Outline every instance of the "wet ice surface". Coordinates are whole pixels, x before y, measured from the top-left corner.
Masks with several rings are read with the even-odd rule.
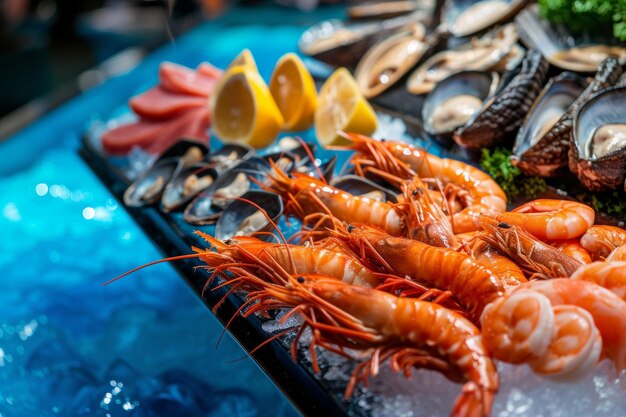
[[[283,397],[250,359],[238,360],[246,355],[230,337],[224,337],[217,349],[216,344],[222,328],[168,264],[152,267],[106,287],[102,283],[124,271],[161,257],[121,207],[99,183],[71,148],[49,151],[28,169],[0,179],[0,270],[3,274],[0,295],[0,417],[97,416],[103,417],[132,416],[286,416],[295,414]]]

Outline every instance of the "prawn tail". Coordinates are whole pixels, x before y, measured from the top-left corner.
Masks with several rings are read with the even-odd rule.
[[[200,237],[204,240],[209,244],[211,248],[213,248],[219,252],[223,252],[224,250],[228,248],[228,245],[220,240],[215,238],[212,236],[199,230],[194,230],[194,234]],[[193,248],[197,252],[202,251],[201,249]]]
[[[463,386],[462,391],[452,408],[451,417],[487,417],[490,415],[494,397],[495,394],[493,390],[483,388],[474,382],[469,381]]]

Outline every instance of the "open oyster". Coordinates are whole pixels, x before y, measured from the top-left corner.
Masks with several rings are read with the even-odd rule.
[[[434,55],[418,67],[409,77],[407,81],[407,90],[413,94],[424,94],[430,92],[439,81],[456,72],[463,70],[475,70],[488,71],[501,62],[516,46],[518,40],[514,25],[510,24],[491,31],[480,39],[473,39],[468,43],[463,45],[457,49],[443,51]]]
[[[626,177],[626,111],[626,87],[614,87],[603,90],[595,95],[580,107],[574,118],[569,156],[569,164],[570,168],[587,188],[593,191],[598,191],[616,189],[624,184]]]
[[[450,138],[455,129],[463,125],[482,109],[486,100],[495,93],[499,82],[499,77],[497,73],[493,73],[477,71],[464,71],[453,74],[439,83],[426,97],[422,111],[424,130],[436,140],[444,141]]]
[[[444,8],[444,15],[443,22],[446,26],[448,31],[455,37],[463,37],[473,35],[499,23],[504,22],[512,17],[523,8],[528,0],[448,0]]]
[[[583,102],[597,91],[615,84],[622,72],[621,68],[615,59],[609,58],[601,64],[593,80],[587,84],[587,80],[572,73],[565,72],[558,77],[553,90],[555,94],[547,93],[548,86],[537,101],[546,100],[543,104],[536,103],[531,110],[518,134],[513,152],[512,163],[528,174],[542,176],[552,176],[560,169],[567,165],[570,142],[570,133],[572,129],[574,115]],[[536,111],[537,115],[531,118],[531,114]],[[577,91],[585,85],[583,91]],[[564,111],[558,110],[563,105]],[[570,99],[571,103],[566,105]],[[540,128],[535,124],[540,124]]]
[[[622,65],[626,63],[626,47],[622,45],[610,45],[603,43],[604,39],[582,40],[575,39],[565,27],[554,27],[547,20],[540,18],[537,5],[532,5],[519,13],[515,20],[520,38],[528,47],[538,49],[552,65],[566,70],[578,72],[594,72],[602,61],[610,57],[617,59]]]
[[[526,56],[515,76],[505,85],[486,103],[481,111],[477,113],[454,133],[454,141],[461,146],[474,149],[493,145],[499,142],[509,134],[519,128],[533,102],[541,90],[543,83],[548,71],[549,64],[537,50],[529,50]]]

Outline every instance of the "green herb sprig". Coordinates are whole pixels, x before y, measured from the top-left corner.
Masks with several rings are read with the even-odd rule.
[[[526,177],[517,167],[513,166],[510,159],[511,151],[503,148],[496,148],[492,150],[483,149],[480,165],[501,187],[509,199],[513,200],[523,196],[524,197],[534,198],[546,191],[547,187],[546,181],[538,177]]]
[[[626,41],[626,0],[539,0],[539,6],[541,15],[552,22],[565,25],[574,32],[578,33],[603,29],[607,24],[612,25],[613,36],[617,39],[622,41]]]

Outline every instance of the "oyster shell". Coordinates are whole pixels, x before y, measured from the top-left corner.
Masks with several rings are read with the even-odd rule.
[[[499,142],[509,134],[519,128],[524,118],[541,89],[548,70],[549,64],[537,50],[529,50],[517,74],[486,103],[481,111],[477,113],[462,126],[455,131],[453,138],[456,143],[464,147],[474,149],[493,145]]]
[[[343,22],[339,20],[329,20],[321,22],[307,29],[301,36],[298,42],[298,48],[303,54],[313,57],[330,65],[350,67],[354,66],[372,44],[390,33],[418,20],[419,17],[409,14],[379,21],[369,22]]]
[[[422,116],[424,130],[436,140],[444,141],[450,137],[456,128],[463,125],[482,109],[484,102],[496,91],[499,81],[498,73],[487,73],[479,71],[462,71],[451,75],[439,83],[428,95],[424,101]]]
[[[409,77],[407,81],[407,90],[413,94],[422,94],[430,92],[439,81],[456,72],[463,70],[477,70],[486,71],[491,69],[503,60],[511,51],[516,46],[517,36],[514,25],[510,24],[497,29],[492,30],[480,39],[473,39],[468,43],[456,49],[443,51],[432,56],[417,68]]]
[[[425,14],[433,9],[434,1],[430,0],[395,0],[393,1],[386,1],[366,2],[348,7],[346,12],[349,18],[353,20],[366,19],[384,19],[411,13],[421,9]]]
[[[530,120],[530,114],[534,111],[532,107],[517,137],[515,146],[513,150],[512,163],[518,167],[527,174],[548,177],[556,174],[559,169],[565,167],[568,161],[568,152],[570,145],[570,133],[572,128],[574,115],[581,104],[597,91],[615,84],[622,72],[621,68],[615,59],[607,59],[600,66],[593,80],[588,83],[581,78],[572,73],[563,73],[560,77],[573,81],[568,84],[571,88],[576,85],[580,86],[582,82],[587,85],[557,119],[551,123],[544,117],[549,114],[555,117],[555,113],[549,111],[538,117],[542,119],[543,132],[538,132],[532,123],[537,123],[536,119]],[[569,90],[570,94],[576,95],[576,88]],[[541,107],[538,112],[545,112],[546,108]],[[573,82],[578,77],[579,83]],[[538,135],[542,133],[541,137],[531,135]],[[547,109],[554,109],[552,106]],[[535,129],[534,133],[530,132]]]
[[[429,48],[434,39],[431,37],[427,42],[424,37],[426,30],[422,24],[416,23],[403,31],[381,41],[370,48],[360,61],[355,72],[355,78],[362,94],[367,98],[375,97],[385,91],[400,79],[417,64]]]
[[[525,6],[528,0],[448,0],[444,8],[444,15],[443,22],[446,26],[448,31],[455,37],[463,37],[473,35],[482,31],[496,24],[504,22],[511,18]]]
[[[215,231],[215,237],[223,241],[231,238],[235,236],[248,235],[252,235],[273,230],[273,226],[267,219],[268,216],[275,224],[283,212],[283,205],[282,200],[279,195],[270,192],[253,190],[242,195],[240,200],[235,200],[225,208],[222,214],[216,224]],[[266,233],[257,235],[260,239],[267,240],[271,240],[271,236]],[[257,206],[262,207],[265,213],[262,212],[247,201],[253,201]]]
[[[569,162],[570,170],[576,174],[584,186],[593,191],[611,190],[622,186],[626,178],[626,111],[626,87],[613,87],[599,92],[583,104],[575,114],[571,138],[571,145],[569,155]]]
[[[602,61],[610,57],[617,59],[622,65],[626,63],[626,47],[622,45],[608,45],[605,39],[596,39],[594,44],[586,39],[582,41],[575,39],[565,27],[557,27],[550,24],[547,20],[540,18],[537,5],[531,5],[517,15],[515,21],[521,40],[530,48],[537,48],[551,64],[559,68],[576,72],[594,72]]]

